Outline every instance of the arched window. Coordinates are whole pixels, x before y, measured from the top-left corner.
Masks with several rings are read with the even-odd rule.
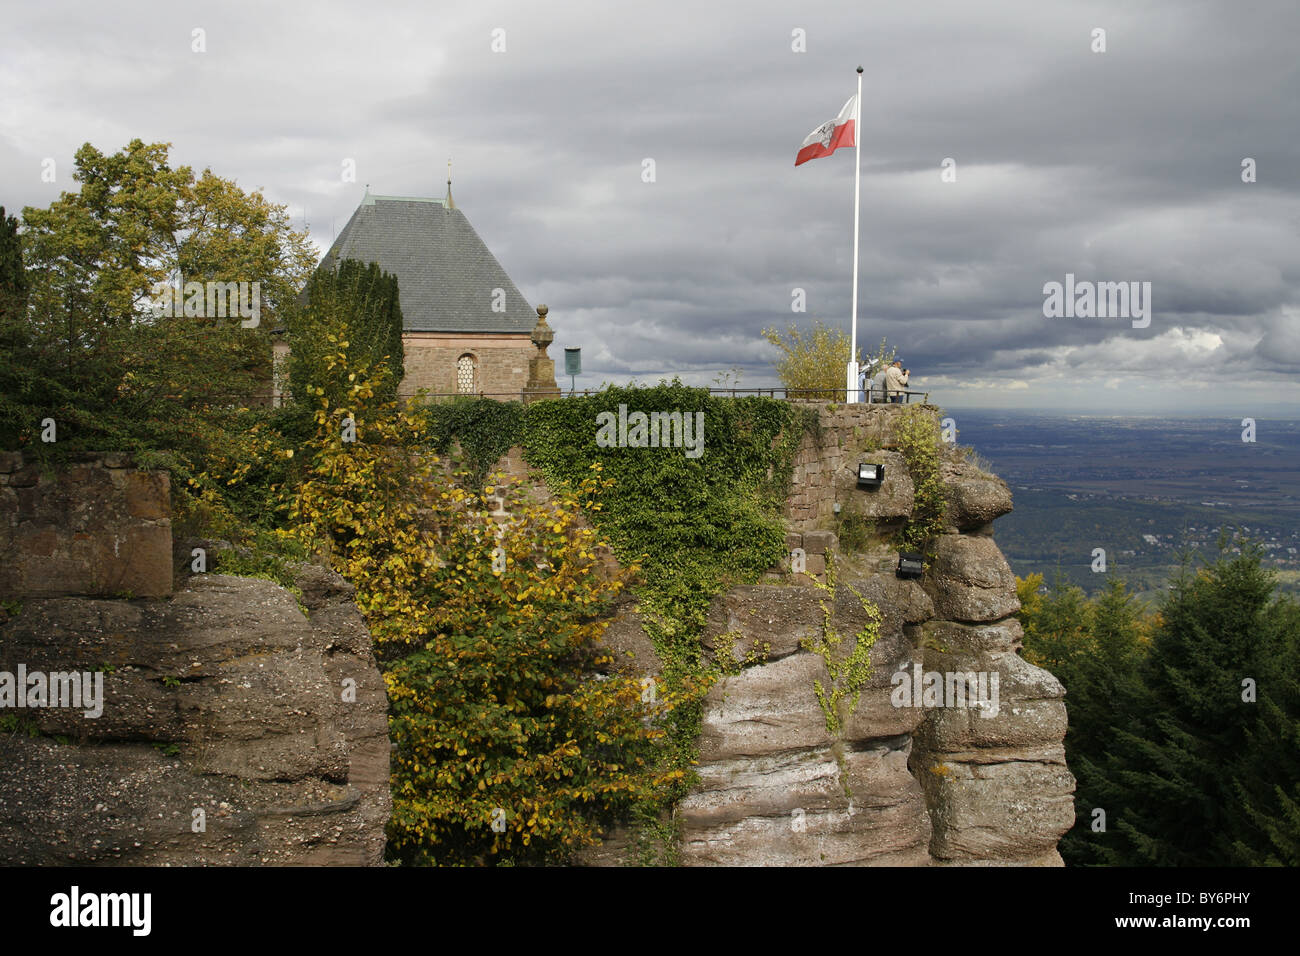
[[[457,391],[461,394],[474,394],[476,390],[476,358],[467,352],[457,359],[456,376]]]

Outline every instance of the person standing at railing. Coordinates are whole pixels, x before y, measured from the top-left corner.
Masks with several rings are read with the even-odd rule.
[[[885,389],[885,383],[886,371],[882,368],[872,379],[870,385],[870,391],[871,401],[875,403],[882,403],[887,401]]]
[[[904,393],[909,381],[909,370],[903,368],[900,360],[896,359],[886,370],[884,374],[884,384],[887,401],[891,403],[903,403]]]

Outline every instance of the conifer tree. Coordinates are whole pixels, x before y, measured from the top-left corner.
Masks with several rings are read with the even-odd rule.
[[[307,282],[304,305],[289,319],[290,355],[288,367],[290,386],[295,401],[315,404],[306,391],[306,386],[336,390],[329,368],[330,357],[341,352],[348,356],[347,366],[381,366],[386,372],[379,376],[374,400],[380,404],[393,400],[404,373],[403,322],[397,278],[381,270],[377,264],[348,259],[339,263],[337,269],[321,268]]]
[[[1264,614],[1264,634],[1269,645],[1258,680],[1258,715],[1254,726],[1247,728],[1247,756],[1234,776],[1234,789],[1245,810],[1248,825],[1234,843],[1234,852],[1242,864],[1300,866],[1300,605],[1291,599],[1280,595]]]
[[[1116,795],[1103,767],[1118,730],[1126,727],[1131,716],[1138,708],[1145,694],[1140,675],[1146,652],[1142,611],[1121,579],[1111,578],[1102,593],[1088,604],[1088,653],[1075,657],[1066,685],[1069,726],[1065,743],[1068,763],[1076,778],[1076,826],[1063,838],[1060,851],[1070,865],[1101,864],[1116,862],[1116,836],[1109,826]],[[1094,810],[1106,810],[1108,829],[1094,828]]]
[[[1146,652],[1143,609],[1138,606],[1122,580],[1112,578],[1099,596],[1090,600],[1079,587],[1066,584],[1059,575],[1046,594],[1039,593],[1043,576],[1035,574],[1017,582],[1022,607],[1019,616],[1025,630],[1024,657],[1052,672],[1065,686],[1068,730],[1064,741],[1068,766],[1076,778],[1076,823],[1058,845],[1062,856],[1069,865],[1103,864],[1114,861],[1117,837],[1111,829],[1094,829],[1094,810],[1105,810],[1108,827],[1117,798],[1104,767],[1118,727],[1124,727],[1144,693],[1138,672]]]
[[[36,422],[36,410],[24,399],[32,390],[35,367],[33,362],[32,341],[27,318],[28,284],[22,258],[22,244],[16,216],[6,216],[4,207],[0,205],[0,450],[17,448],[24,428],[30,429]]]
[[[1260,733],[1265,717],[1259,703],[1244,699],[1243,680],[1274,672],[1269,660],[1283,638],[1270,626],[1286,618],[1269,610],[1274,576],[1261,566],[1261,553],[1256,546],[1243,545],[1239,555],[1230,559],[1222,554],[1210,567],[1179,575],[1163,608],[1143,677],[1144,693],[1131,720],[1132,730],[1116,727],[1114,748],[1106,764],[1106,778],[1114,789],[1113,819],[1124,843],[1111,862],[1153,865],[1230,865],[1256,861],[1265,841],[1242,799],[1241,789],[1247,780],[1255,784],[1260,761],[1277,760],[1278,754],[1251,749],[1265,742]]]

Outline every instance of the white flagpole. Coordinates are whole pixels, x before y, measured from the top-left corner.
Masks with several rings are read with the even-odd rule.
[[[860,128],[862,79],[863,69],[860,65],[857,69],[857,98],[855,112],[855,182],[852,305],[851,336],[851,350],[848,365],[848,401],[856,402],[861,400],[858,381],[858,369],[856,357],[859,243],[860,197],[860,156],[861,134]]]

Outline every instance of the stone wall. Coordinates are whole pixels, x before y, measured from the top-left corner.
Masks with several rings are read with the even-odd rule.
[[[529,361],[537,352],[526,334],[492,334],[470,335],[454,333],[408,332],[403,335],[405,376],[399,388],[400,397],[409,397],[422,387],[433,393],[457,393],[456,369],[458,358],[467,353],[475,357],[477,364],[475,392],[494,393],[512,393],[518,398],[527,382]]]
[[[0,600],[26,596],[109,595],[159,598],[172,593],[172,569],[169,478],[166,473],[137,470],[126,455],[118,453],[76,455],[70,463],[48,470],[20,452],[0,453]]]
[[[807,438],[795,454],[791,491],[786,506],[787,524],[795,531],[833,528],[838,522],[834,507],[839,502],[842,514],[852,512],[874,519],[901,519],[910,514],[913,503],[913,486],[901,454],[887,447],[892,441],[892,425],[903,406],[880,404],[851,404],[834,406],[834,413],[824,404],[814,404],[819,411],[821,439]],[[860,462],[885,464],[883,486],[867,495],[856,489],[857,467]]]

